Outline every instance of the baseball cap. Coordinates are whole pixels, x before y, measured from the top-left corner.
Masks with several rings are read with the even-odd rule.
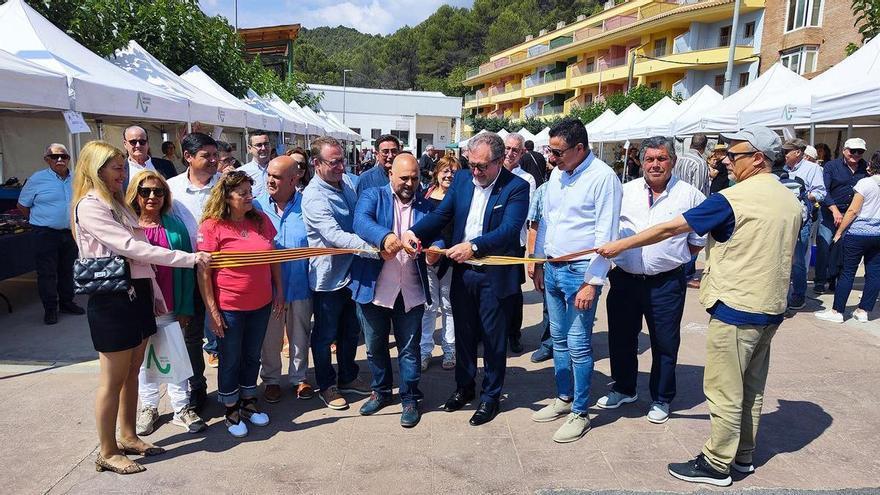
[[[749,126],[743,128],[736,132],[730,133],[722,133],[721,136],[725,141],[747,141],[758,151],[762,152],[767,159],[774,162],[781,153],[781,139],[777,134],[768,128],[763,126]]]
[[[713,151],[722,151],[727,149],[728,148],[727,144],[723,143],[724,142],[720,142],[714,145]]]
[[[782,150],[792,150],[796,149],[801,150],[806,148],[807,144],[803,139],[795,138],[793,139],[789,139],[784,142],[782,146]]]
[[[860,138],[850,138],[845,141],[844,146],[845,149],[851,149],[866,150],[866,143],[864,139]]]
[[[818,156],[816,148],[810,145],[809,145],[805,148],[804,153],[805,155],[815,160],[819,157]]]

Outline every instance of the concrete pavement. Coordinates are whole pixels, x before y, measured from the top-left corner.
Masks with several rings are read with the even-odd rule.
[[[510,357],[501,414],[490,424],[475,428],[466,424],[474,406],[452,414],[437,410],[454,388],[453,373],[441,370],[437,357],[421,381],[425,397],[422,423],[408,431],[399,426],[399,403],[370,418],[356,414],[364,398],[354,396],[351,410],[336,412],[323,407],[319,400],[297,401],[288,390],[279,405],[263,405],[272,422],[265,428],[252,427],[249,437],[238,441],[227,434],[222,423],[222,408],[212,399],[204,414],[211,425],[206,432],[192,436],[170,423],[171,411],[164,394],[160,411],[163,425],[147,439],[169,450],[163,457],[140,459],[149,469],[144,473],[126,477],[94,471],[97,442],[92,409],[98,369],[85,318],[63,315],[58,325],[46,328],[32,278],[0,282],[0,290],[12,299],[16,312],[8,315],[0,303],[0,397],[0,485],[5,493],[372,493],[392,494],[483,493],[685,492],[717,491],[677,481],[666,473],[666,464],[691,458],[698,453],[709,432],[708,412],[701,389],[707,316],[697,302],[696,291],[689,291],[683,326],[678,371],[678,393],[669,422],[654,426],[643,417],[650,402],[647,386],[650,355],[646,333],[640,340],[639,401],[611,412],[591,407],[592,429],[582,440],[561,446],[550,439],[560,422],[540,424],[530,421],[530,414],[547,403],[554,393],[552,362],[530,364],[527,354]],[[774,339],[771,366],[756,456],[757,473],[749,476],[735,475],[732,491],[826,490],[867,488],[859,493],[876,493],[880,482],[880,312],[866,325],[851,320],[841,325],[819,322],[809,313],[831,303],[827,294],[784,323]],[[606,391],[610,380],[604,297],[594,332],[596,370],[593,379],[592,403]],[[529,352],[537,346],[541,308],[537,293],[526,292],[524,344]],[[358,354],[362,378],[370,379],[362,345]],[[216,390],[215,370],[209,370],[209,391]]]

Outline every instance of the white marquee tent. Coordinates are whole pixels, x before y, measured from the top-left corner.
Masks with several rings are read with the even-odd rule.
[[[645,126],[639,129],[639,133],[644,137],[657,136],[673,136],[675,124],[681,121],[685,121],[692,116],[700,117],[719,105],[723,98],[720,94],[708,85],[704,85],[703,87],[675,108],[675,110],[664,115],[655,114]]]
[[[606,109],[604,112],[590,122],[585,125],[588,135],[589,140],[598,142],[601,141],[595,138],[602,130],[606,128],[616,121],[617,115],[610,109]],[[549,128],[546,129],[548,138],[547,140],[549,145]]]
[[[268,103],[254,91],[248,88],[246,97],[241,99],[243,103],[250,106],[260,112],[272,115],[279,119],[279,127],[278,131],[290,132],[285,128],[290,126],[290,124],[285,124],[285,119],[283,115],[278,114]]]
[[[282,117],[284,121],[284,132],[294,134],[305,135],[308,130],[307,122],[303,118],[291,111],[290,107],[284,104],[282,100],[273,94],[261,98],[262,102],[269,106],[270,109]],[[249,89],[248,96],[253,99],[258,96]]]
[[[203,91],[231,106],[240,108],[246,115],[246,127],[254,129],[263,129],[269,131],[277,132],[281,130],[281,122],[277,114],[262,112],[243,102],[226,90],[212,79],[197,66],[193,66],[180,76],[182,78]]]
[[[847,123],[880,125],[880,36],[877,36],[854,53],[812,81],[811,88],[811,113],[813,122],[824,122],[843,121]]]
[[[676,113],[678,109],[678,104],[667,95],[643,112],[638,120],[631,120],[632,124],[626,129],[615,133],[616,140],[639,139],[645,138],[651,136],[647,132],[646,128],[643,124],[658,120],[658,121]]]
[[[313,136],[325,134],[323,126],[323,122],[319,122],[310,115],[306,114],[302,109],[295,101],[290,101],[292,102],[286,105],[290,108],[292,112],[302,118],[307,123],[307,135]]]
[[[542,131],[535,135],[534,142],[536,147],[543,146],[549,146],[549,127],[545,127]]]
[[[308,106],[300,106],[296,101],[292,100],[289,104],[300,111],[304,115],[317,125],[323,129],[322,134],[333,135],[332,126],[323,118]]]
[[[187,118],[188,108],[185,100],[157,88],[117,67],[81,45],[60,30],[21,0],[10,0],[0,6],[0,48],[54,72],[62,73],[67,76],[72,108],[80,112],[108,116],[116,116],[146,120],[184,122]]]
[[[524,127],[519,130],[516,132],[524,138],[524,140],[531,140],[534,142],[535,135],[533,134]]]
[[[591,140],[597,142],[605,142],[623,140],[623,138],[619,138],[618,134],[622,135],[631,128],[636,126],[641,122],[645,112],[637,104],[633,103],[616,116],[616,119],[601,127],[597,126],[593,136]]]
[[[69,109],[67,80],[64,74],[54,72],[0,49],[0,107],[10,109],[26,108],[33,109],[47,108],[58,109]]]
[[[357,133],[340,122],[336,117],[321,110],[318,114],[322,117],[329,123],[335,126],[343,132],[345,133],[345,140],[359,142],[364,139]]]

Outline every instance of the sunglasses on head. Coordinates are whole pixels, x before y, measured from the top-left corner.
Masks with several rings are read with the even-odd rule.
[[[165,189],[162,187],[152,187],[154,188],[146,187],[138,187],[137,191],[139,196],[147,200],[151,195],[162,199],[165,195]]]
[[[48,154],[47,153],[46,158],[56,161],[60,159],[64,160],[68,160],[70,159],[70,155],[66,153],[54,153],[52,154]]]
[[[148,139],[131,139],[127,141],[131,146],[135,146],[137,145],[144,146],[148,143]]]

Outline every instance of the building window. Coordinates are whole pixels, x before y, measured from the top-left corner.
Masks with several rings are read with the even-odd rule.
[[[731,26],[725,26],[720,28],[719,45],[720,47],[729,46],[731,38]]]
[[[661,83],[660,81],[650,82],[649,87],[652,89],[660,90],[661,88]]]
[[[360,128],[351,127],[350,129],[355,133],[358,134],[360,134]]]
[[[724,82],[724,75],[716,75],[714,79],[714,88],[718,93],[722,93],[723,92]]]
[[[740,89],[748,85],[750,77],[750,74],[747,72],[743,72],[739,74],[739,87]]]
[[[371,129],[371,138],[374,140],[378,139],[381,135],[381,129]]]
[[[788,0],[788,5],[785,32],[791,31],[805,27],[814,27],[820,25],[821,16],[824,0]]]
[[[801,75],[816,71],[818,55],[818,47],[814,45],[807,45],[783,52],[781,53],[780,61],[784,66]]]
[[[654,41],[654,48],[653,52],[655,57],[661,57],[666,55],[667,42],[666,38],[662,38]]]
[[[744,37],[744,38],[749,39],[754,38],[755,34],[756,27],[756,23],[753,21],[745,24]]]
[[[400,140],[403,146],[411,146],[411,143],[409,141],[409,130],[393,130],[389,133],[396,137]]]
[[[595,69],[595,57],[590,57],[586,59],[586,72],[588,73],[592,73]]]
[[[589,105],[592,104],[593,100],[593,95],[592,93],[588,93],[587,95],[586,93],[584,100],[585,104]]]

